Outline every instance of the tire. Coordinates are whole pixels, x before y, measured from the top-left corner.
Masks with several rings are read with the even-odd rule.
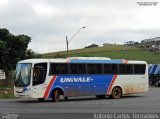
[[[44,98],[38,98],[39,103],[40,102],[43,102],[44,100]]]
[[[100,99],[103,99],[107,96],[105,95],[96,95],[96,97]]]
[[[60,92],[57,88],[54,92],[53,90],[52,99],[52,101],[55,102],[59,102],[60,98]]]
[[[114,99],[118,99],[121,98],[122,94],[122,91],[120,87],[115,87],[112,91],[111,97]]]

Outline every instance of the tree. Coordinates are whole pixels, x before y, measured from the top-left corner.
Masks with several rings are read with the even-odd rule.
[[[16,36],[10,33],[9,32],[7,29],[0,29],[0,68],[6,70],[4,71],[8,71],[14,68],[15,68],[17,61],[24,59],[25,59],[26,54],[25,56],[25,54],[28,47],[28,45],[31,40],[32,39],[28,36],[24,35],[20,35]]]
[[[28,58],[37,57],[37,56],[40,57],[40,55],[37,55],[34,51],[30,50],[27,50],[29,42],[31,42],[31,37],[30,37],[26,35],[14,35],[10,33],[7,29],[1,29],[0,27],[0,69],[6,70],[5,71],[7,76],[9,70],[15,69],[16,65],[17,62],[24,59]]]
[[[35,52],[30,49],[29,48],[26,52],[26,56],[25,57],[26,59],[35,58],[41,58],[41,54]]]
[[[1,68],[4,69],[5,58],[8,56],[7,43],[6,41],[7,37],[8,33],[9,35],[9,31],[6,29],[0,29],[0,70]]]

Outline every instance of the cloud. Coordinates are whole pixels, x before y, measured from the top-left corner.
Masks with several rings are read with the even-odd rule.
[[[33,6],[33,11],[34,9],[35,14],[42,17],[42,16],[45,17],[51,17],[49,18],[61,16],[63,15],[63,13],[58,7],[49,5],[45,5],[41,3],[42,4],[37,4]]]
[[[129,0],[122,0],[124,1],[116,0],[82,0],[80,1],[72,0],[13,0],[0,0],[0,25],[1,27],[9,29],[11,33],[18,34],[24,34],[28,35],[32,38],[32,42],[29,44],[29,48],[33,49],[34,51],[42,53],[47,52],[52,52],[57,51],[66,50],[66,41],[65,37],[71,38],[78,29],[86,25],[86,29],[81,30],[74,38],[71,42],[69,46],[70,49],[75,49],[82,48],[89,44],[94,43],[101,45],[106,42],[111,43],[124,43],[124,41],[128,41],[132,40],[136,41],[140,41],[146,38],[152,37],[156,37],[159,35],[160,25],[159,23],[160,19],[158,12],[160,9],[159,4],[156,6],[145,6],[141,7],[137,5],[137,1]]]

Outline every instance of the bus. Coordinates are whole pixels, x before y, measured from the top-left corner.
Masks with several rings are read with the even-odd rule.
[[[53,100],[54,102],[58,102],[61,98],[59,98],[63,96],[65,100],[68,100],[68,97],[79,96],[95,96],[98,98],[104,98],[107,96],[114,99],[122,98],[122,95],[148,92],[148,67],[146,61],[137,61],[121,59],[113,60],[109,58],[99,57],[71,57],[64,59],[29,59],[18,62],[16,68],[16,76],[14,88],[14,93],[16,97],[21,97],[36,98],[40,101],[42,101],[49,98]]]

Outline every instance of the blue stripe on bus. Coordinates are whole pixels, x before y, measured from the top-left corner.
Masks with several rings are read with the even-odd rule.
[[[116,63],[114,64],[119,63],[123,63],[123,60],[76,60],[72,59],[71,61],[70,59],[70,63]]]
[[[56,79],[50,90],[49,94],[49,98],[51,98],[51,93],[53,89],[57,88],[57,87],[62,89],[64,91],[64,95],[67,96],[90,95],[106,95],[110,84],[114,75],[82,75],[58,75]]]
[[[152,72],[150,73],[154,74],[155,70],[156,72],[157,65],[154,65],[153,68]]]
[[[152,65],[149,73],[151,74],[153,70],[154,66],[155,65]]]
[[[150,74],[150,72],[152,68],[152,66],[150,66],[148,71]]]

